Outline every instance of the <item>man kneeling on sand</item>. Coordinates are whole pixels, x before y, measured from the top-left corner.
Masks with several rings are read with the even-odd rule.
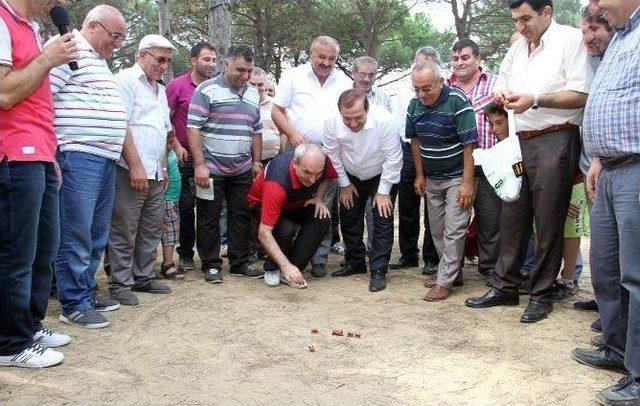
[[[330,224],[330,211],[322,201],[330,180],[337,178],[337,174],[330,161],[319,146],[312,144],[301,144],[295,149],[273,159],[260,173],[254,182],[247,197],[249,206],[255,216],[259,219],[258,238],[268,256],[264,264],[265,282],[268,286],[277,286],[282,282],[296,288],[305,288],[307,283],[301,272],[313,256]]]

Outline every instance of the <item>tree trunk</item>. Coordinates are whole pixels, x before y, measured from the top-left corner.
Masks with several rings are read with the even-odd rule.
[[[170,22],[170,13],[169,0],[158,0],[159,8],[159,33],[170,41],[172,41],[172,38]],[[174,76],[174,72],[172,64],[170,64],[164,76],[167,82],[167,83],[172,80]]]
[[[230,46],[231,40],[231,14],[230,10],[231,0],[209,0],[209,34],[210,40],[216,48],[218,56],[217,61],[217,72],[221,72],[223,68],[223,59]]]

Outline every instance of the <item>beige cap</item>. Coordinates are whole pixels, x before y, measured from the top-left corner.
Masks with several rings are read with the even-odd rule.
[[[153,48],[165,48],[169,49],[176,50],[169,40],[162,36],[157,34],[150,34],[143,37],[138,46],[138,50],[143,50]]]

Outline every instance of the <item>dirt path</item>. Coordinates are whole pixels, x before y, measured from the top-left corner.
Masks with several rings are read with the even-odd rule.
[[[570,302],[557,304],[549,319],[530,326],[517,322],[528,298],[523,296],[519,307],[476,310],[464,307],[464,298],[484,292],[484,280],[473,270],[467,270],[465,286],[456,290],[454,296],[442,303],[428,303],[420,300],[425,291],[418,269],[391,272],[388,289],[375,295],[367,292],[367,278],[311,280],[309,289],[299,291],[283,286],[268,289],[261,281],[227,277],[221,285],[205,284],[199,273],[190,273],[184,281],[169,282],[174,290],[172,295],[159,296],[140,294],[141,306],[125,307],[109,315],[113,326],[96,332],[63,325],[56,320],[60,310],[53,300],[47,324],[72,334],[74,340],[64,351],[67,358],[62,366],[39,371],[0,369],[0,405],[147,405],[550,405],[593,405],[595,392],[619,379],[619,375],[582,366],[571,360],[570,351],[576,345],[586,346],[593,333],[588,329],[596,314],[574,311]],[[362,339],[331,336],[331,328],[362,332]],[[587,270],[582,286],[590,290]],[[309,333],[314,327],[321,331],[317,336]],[[333,257],[332,267],[337,267],[338,257]],[[315,345],[316,352],[309,352],[308,345]],[[577,297],[589,297],[586,290]]]

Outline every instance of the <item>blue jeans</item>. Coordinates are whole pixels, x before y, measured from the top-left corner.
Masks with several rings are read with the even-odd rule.
[[[5,158],[0,165],[0,356],[12,355],[20,352],[31,344],[33,334],[42,327],[41,322],[45,316],[50,292],[52,275],[51,266],[58,248],[59,238],[59,224],[57,178],[53,163],[35,162],[8,162]]]
[[[604,342],[608,348],[624,358],[624,363],[631,376],[636,379],[640,378],[640,261],[640,204],[639,200],[640,188],[640,163],[635,163],[611,170],[603,170],[600,175],[597,190],[597,195],[592,207],[591,230],[591,252],[590,252],[592,283],[602,322]]]
[[[58,159],[62,172],[62,186],[60,190],[60,246],[54,267],[59,298],[64,315],[76,311],[86,311],[92,307],[91,298],[92,293],[97,287],[95,276],[108,240],[115,193],[115,161],[92,154],[72,151],[58,153]]]

